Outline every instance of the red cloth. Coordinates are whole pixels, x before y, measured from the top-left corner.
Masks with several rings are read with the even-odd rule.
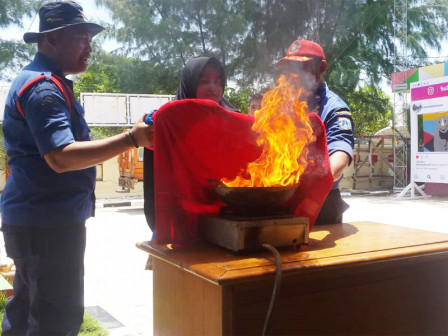
[[[197,239],[198,214],[207,213],[217,213],[223,204],[214,191],[208,184],[207,179],[233,178],[251,162],[255,161],[261,154],[261,149],[256,145],[255,134],[251,129],[253,117],[239,113],[227,111],[213,101],[192,99],[185,99],[167,103],[154,114],[154,160],[156,239],[157,243],[170,243],[182,245],[193,244]],[[311,227],[333,183],[329,165],[324,126],[317,115],[310,114],[317,141],[309,146],[311,159],[316,161],[308,165],[296,194],[288,204],[295,215],[309,216]]]

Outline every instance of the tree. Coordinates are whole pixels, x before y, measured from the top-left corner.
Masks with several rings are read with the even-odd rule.
[[[22,42],[11,41],[7,41],[0,39],[0,81],[10,81],[23,66],[25,64],[31,60],[33,54],[36,52],[36,45],[28,45]]]
[[[394,1],[380,0],[155,0],[124,2],[119,0],[96,0],[97,4],[110,10],[115,23],[109,29],[110,35],[125,45],[118,53],[129,57],[126,67],[130,72],[122,72],[116,78],[122,91],[125,86],[130,90],[146,90],[150,92],[168,91],[175,89],[179,71],[190,57],[202,55],[215,55],[223,62],[230,80],[238,84],[238,89],[226,91],[228,95],[236,97],[241,110],[245,110],[243,102],[245,91],[256,91],[261,87],[273,87],[276,73],[275,62],[284,56],[286,48],[297,38],[311,39],[319,42],[324,48],[328,62],[326,80],[331,88],[350,104],[355,113],[366,117],[366,124],[364,128],[361,118],[356,120],[358,134],[375,131],[374,124],[382,124],[384,120],[379,120],[390,108],[379,94],[378,84],[393,72],[395,51],[403,37],[394,35],[395,27],[394,16]],[[445,0],[408,0],[407,17],[407,41],[408,53],[413,56],[407,67],[419,67],[428,64],[425,46],[440,50],[442,40],[448,31],[448,7]],[[150,85],[143,85],[143,76]],[[128,74],[134,81],[125,80]],[[141,60],[134,63],[134,56]],[[368,111],[379,111],[369,115]],[[361,89],[365,84],[369,88]],[[139,71],[131,75],[131,71]]]
[[[12,24],[19,25],[17,26],[22,26],[21,20],[25,14],[29,16],[34,10],[36,10],[38,5],[40,1],[11,0],[10,0],[0,2],[0,27],[6,27]]]
[[[15,72],[22,67],[22,65],[30,59],[31,55],[35,53],[36,49],[35,45],[28,45],[22,42],[12,41],[7,41],[0,39],[0,80],[8,80],[12,79],[10,74]],[[0,2],[0,28],[4,28],[10,25],[17,25],[21,27],[23,17],[28,16],[37,11],[40,1],[10,0]]]
[[[390,125],[392,106],[387,96],[375,87],[370,86],[366,86],[351,93],[347,96],[347,101],[352,111],[352,115],[354,124],[355,136],[367,136],[374,135],[379,130]]]
[[[250,89],[246,89],[238,90],[230,88],[227,88],[224,95],[227,100],[236,107],[237,107],[240,112],[247,114],[247,112],[249,105],[249,100],[253,93]]]
[[[215,54],[223,62],[231,78],[242,87],[251,87],[256,84],[270,83],[275,72],[274,62],[283,56],[290,43],[297,38],[313,39],[321,43],[326,53],[329,63],[327,79],[331,87],[344,97],[361,83],[378,84],[384,77],[388,78],[393,69],[394,50],[398,41],[394,38],[393,1],[375,0],[164,0],[124,2],[119,0],[96,0],[97,4],[104,6],[110,10],[115,21],[110,34],[126,45],[128,55],[150,60],[175,72],[183,66],[188,58],[193,56]],[[448,30],[448,7],[445,0],[408,0],[408,48],[413,57],[410,67],[422,66],[427,56],[424,44],[440,50],[440,42]]]
[[[92,54],[92,61],[86,73],[79,76],[75,81],[75,93],[84,92],[109,92],[153,94],[174,94],[176,91],[178,79],[177,73],[170,71],[163,66],[157,65],[150,61],[144,61],[139,59],[107,53],[100,49],[100,42],[94,41],[93,49],[96,51]]]
[[[246,1],[234,0],[166,0],[125,2],[118,0],[96,0],[96,4],[110,9],[114,23],[114,27],[109,27],[110,35],[125,46],[118,51],[126,55],[149,61],[154,66],[161,66],[176,75],[184,65],[190,57],[203,55],[216,55],[225,66],[230,65],[239,49],[243,32],[249,23],[243,14],[242,7]]]

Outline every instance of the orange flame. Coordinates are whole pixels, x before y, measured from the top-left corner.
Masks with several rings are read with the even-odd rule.
[[[298,86],[299,77],[293,73],[287,79],[283,74],[279,79],[276,87],[265,94],[262,101],[261,108],[255,112],[255,119],[252,128],[257,134],[257,144],[263,148],[261,156],[255,162],[249,163],[246,169],[233,180],[222,179],[223,183],[230,187],[264,187],[287,186],[299,183],[300,178],[306,167],[308,162],[307,158],[308,152],[307,144],[315,140],[308,116],[308,107],[304,99],[308,94]]]

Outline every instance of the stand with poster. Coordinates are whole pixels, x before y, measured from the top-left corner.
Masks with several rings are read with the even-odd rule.
[[[430,198],[431,196],[426,194],[413,180],[406,188],[401,191],[397,198],[408,198],[412,199],[423,198]],[[420,195],[421,196],[416,195],[416,190]]]
[[[411,182],[396,198],[404,198],[410,191],[410,199],[416,198],[429,197],[417,184],[417,182],[438,183],[448,183],[448,77],[440,77],[411,83],[411,102],[410,111],[411,133]],[[416,197],[416,191],[421,195]]]

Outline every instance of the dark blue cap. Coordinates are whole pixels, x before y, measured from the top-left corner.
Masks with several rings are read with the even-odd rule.
[[[80,25],[86,26],[92,35],[93,36],[97,34],[105,28],[97,24],[88,22],[81,6],[73,1],[56,1],[54,2],[49,2],[43,5],[39,10],[39,17],[40,21],[39,26],[39,32],[29,32],[24,34],[23,38],[26,43],[35,43],[38,41],[39,35],[71,26]]]

